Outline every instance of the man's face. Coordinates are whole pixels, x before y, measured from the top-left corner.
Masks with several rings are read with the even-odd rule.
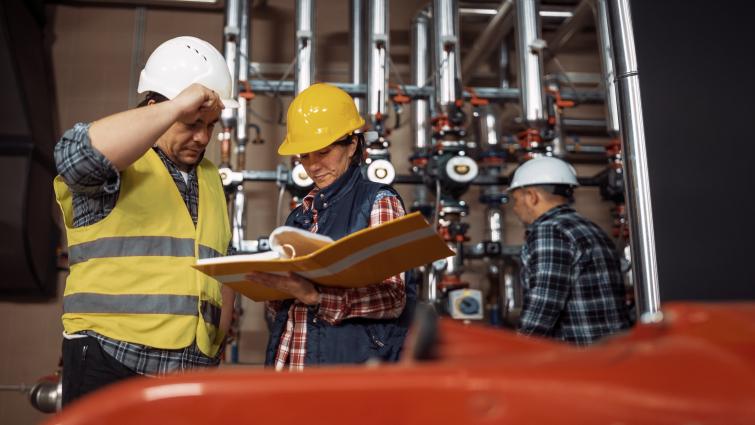
[[[299,155],[302,164],[309,177],[313,180],[315,184],[318,188],[323,189],[331,184],[347,171],[352,157],[355,153],[356,149],[356,143],[352,141],[349,145],[332,144],[325,148],[317,151]]]
[[[205,150],[211,139],[214,127],[218,120],[220,115],[220,111],[209,111],[197,117],[197,120],[191,123],[181,122],[176,122],[158,139],[158,144],[165,154],[180,168],[187,171],[198,163],[201,159]]]
[[[525,188],[516,188],[511,193],[511,197],[513,202],[512,209],[515,215],[526,225],[531,224],[534,220],[534,212],[530,201],[531,193],[530,194],[531,189]]]

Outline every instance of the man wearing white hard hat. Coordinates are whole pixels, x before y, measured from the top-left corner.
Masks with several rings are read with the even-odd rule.
[[[537,157],[522,164],[515,172],[509,190],[515,215],[527,226],[525,240],[521,254],[522,264],[521,277],[524,293],[524,302],[518,331],[522,334],[552,338],[580,345],[590,344],[605,336],[628,329],[631,325],[629,309],[625,300],[625,291],[618,254],[612,242],[602,229],[576,212],[570,205],[574,189],[578,184],[574,168],[562,160],[551,157]]]
[[[138,108],[111,115],[89,123],[79,123],[65,133],[54,149],[58,174],[54,183],[57,200],[63,213],[67,236],[70,271],[64,292],[63,389],[63,405],[103,386],[135,375],[153,376],[217,364],[225,334],[230,324],[233,293],[191,267],[198,258],[225,255],[230,237],[224,194],[216,166],[203,157],[223,107],[237,107],[232,97],[230,73],[222,56],[211,44],[193,37],[178,37],[161,44],[149,58],[140,77],[138,92],[147,94]]]

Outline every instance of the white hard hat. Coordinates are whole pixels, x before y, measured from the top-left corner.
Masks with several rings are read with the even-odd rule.
[[[141,72],[137,92],[141,93],[149,91],[157,92],[171,100],[192,83],[198,83],[216,92],[226,108],[238,108],[238,102],[232,98],[232,82],[228,66],[225,60],[218,50],[210,44],[198,38],[189,36],[181,36],[166,41],[156,48],[147,61],[144,68]]]
[[[537,185],[567,185],[573,187],[578,186],[575,169],[568,163],[558,158],[542,156],[534,158],[524,163],[517,168],[515,172],[508,190],[512,190],[521,187]]]

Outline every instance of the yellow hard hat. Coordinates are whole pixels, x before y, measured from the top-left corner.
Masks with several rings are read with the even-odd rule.
[[[293,99],[287,113],[287,132],[286,137],[278,150],[279,155],[291,155],[309,153],[326,147],[363,126],[365,122],[358,112],[351,96],[341,89],[329,84],[319,83],[310,86]]]

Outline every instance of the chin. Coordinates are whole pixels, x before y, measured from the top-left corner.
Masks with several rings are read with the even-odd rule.
[[[179,160],[183,165],[192,166],[196,165],[199,162],[200,156],[196,155],[182,155],[184,156],[179,156]]]

